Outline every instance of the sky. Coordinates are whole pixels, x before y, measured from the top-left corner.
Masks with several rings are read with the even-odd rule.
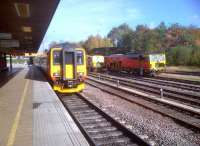
[[[99,34],[103,37],[107,35],[112,28],[121,25],[119,24],[127,23],[130,27],[134,29],[137,25],[142,24],[148,25],[151,29],[155,27],[161,22],[165,22],[167,26],[174,23],[178,23],[182,25],[187,26],[191,24],[200,27],[200,0],[60,0],[60,2],[55,13],[46,33],[39,50],[42,51],[47,48],[52,41],[61,42],[67,41],[72,42],[78,42],[84,40],[86,40],[88,36],[93,35]]]

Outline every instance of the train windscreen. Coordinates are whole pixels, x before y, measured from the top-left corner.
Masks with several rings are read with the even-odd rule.
[[[82,65],[84,62],[83,55],[83,51],[77,51],[76,54],[77,52],[76,56],[77,54],[77,59],[76,57],[77,63],[76,61],[77,65]]]
[[[60,63],[60,51],[54,51],[53,54],[53,61],[54,65],[59,65]]]
[[[72,52],[66,52],[65,55],[65,64],[73,64],[74,63],[73,59],[74,61],[74,53]]]

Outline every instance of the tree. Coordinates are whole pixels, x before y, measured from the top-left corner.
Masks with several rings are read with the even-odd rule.
[[[99,49],[99,52],[104,52],[104,54],[121,53],[125,53],[130,51],[149,52],[160,52],[164,50],[166,52],[167,62],[173,65],[196,65],[200,66],[200,29],[195,26],[191,26],[186,27],[181,25],[177,23],[171,25],[167,27],[163,21],[158,26],[151,30],[147,25],[137,25],[135,31],[125,23],[111,29],[111,30],[106,37],[102,37],[98,34],[94,36],[92,35],[88,37],[86,41],[82,41],[78,43],[73,43],[67,42],[61,43],[53,42],[48,46],[52,47],[61,44],[69,45],[73,44],[78,44],[86,49],[88,53],[92,53]]]
[[[112,29],[108,34],[107,37],[111,39],[115,47],[123,47],[122,40],[122,36],[128,33],[130,33],[134,31],[125,23],[121,25]]]
[[[113,45],[110,39],[105,37],[106,38],[103,38],[99,35],[98,34],[95,36],[89,36],[88,38],[83,45],[85,49],[89,52],[93,52],[91,51],[95,48],[109,47],[113,47]]]

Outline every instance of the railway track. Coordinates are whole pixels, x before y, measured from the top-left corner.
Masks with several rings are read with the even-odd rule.
[[[136,90],[130,89],[123,86],[118,86],[112,82],[96,79],[92,77],[88,77],[89,80],[87,82],[88,84],[98,88],[104,91],[119,97],[133,103],[135,103],[149,109],[171,118],[183,125],[190,128],[194,130],[200,130],[200,109],[191,107],[186,105],[185,105],[175,102],[153,96],[147,93],[139,92]]]
[[[142,81],[146,82],[160,85],[169,86],[182,89],[185,90],[193,91],[196,92],[200,92],[200,82],[191,81],[187,80],[176,79],[170,78],[166,78],[157,76],[153,78],[145,77],[139,77],[131,76],[127,74],[123,73],[111,73],[110,75],[118,77],[121,77],[133,80]],[[102,75],[101,73],[100,75]]]
[[[187,90],[196,92],[200,92],[200,85],[185,83],[179,82],[179,80],[177,81],[178,80],[171,81],[167,80],[164,78],[158,79],[160,78],[143,78],[140,80],[145,81],[147,81],[148,82],[162,85],[174,87],[176,88],[180,88],[184,90]],[[138,79],[136,78],[135,78],[133,79]]]
[[[169,80],[165,78],[158,77],[152,78],[139,78],[133,77],[135,78],[128,77],[129,79],[140,80],[138,81],[143,81],[156,84],[160,85],[169,86],[182,89],[185,90],[193,91],[196,92],[200,92],[200,85],[196,84],[188,83],[180,82],[179,78],[178,80],[174,79],[175,80]]]
[[[84,134],[91,145],[96,146],[106,146],[110,145],[115,146],[140,146],[138,145],[144,146],[148,146],[149,144],[133,133],[128,129],[103,111],[92,103],[87,98],[80,94],[76,94],[74,95],[59,95],[60,98],[62,102],[69,112],[81,130]]]
[[[198,89],[200,85],[200,81],[194,81],[185,79],[181,79],[168,77],[164,77],[157,75],[153,78],[151,77],[142,77],[142,79],[155,80],[161,80],[162,82],[166,81],[167,82],[174,82],[172,83],[176,82],[178,84],[183,84],[187,86],[198,86]],[[118,73],[111,73],[111,75],[124,76],[128,76],[132,78],[137,79],[134,75],[131,75],[125,72],[122,72]]]
[[[196,72],[186,71],[165,71],[164,73],[174,74],[183,75],[187,75],[196,76],[200,76],[200,72]]]
[[[167,81],[172,81],[182,83],[191,84],[200,86],[200,81],[195,81],[183,79],[172,78],[168,77],[157,76],[153,78],[158,79],[159,79]]]
[[[200,108],[200,94],[197,92],[189,90],[190,89],[186,90],[181,88],[178,88],[178,86],[174,87],[171,87],[167,85],[164,85],[167,83],[164,83],[160,82],[161,85],[157,85],[160,83],[157,81],[152,81],[148,82],[144,81],[141,79],[129,79],[115,76],[100,74],[92,74],[90,73],[89,75],[96,78],[100,78],[114,83],[117,83],[117,80],[119,84],[125,86],[129,88],[132,88],[140,90],[144,92],[149,93],[149,92],[158,97],[160,97],[161,92],[160,90],[164,91],[162,93],[165,98],[171,100],[179,102],[193,107]],[[171,81],[170,84],[172,84]]]

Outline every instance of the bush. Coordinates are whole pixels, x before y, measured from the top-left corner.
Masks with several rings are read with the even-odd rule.
[[[167,64],[170,65],[184,65],[199,66],[200,68],[200,47],[194,46],[176,46],[178,47],[171,48],[166,51],[166,56]]]

